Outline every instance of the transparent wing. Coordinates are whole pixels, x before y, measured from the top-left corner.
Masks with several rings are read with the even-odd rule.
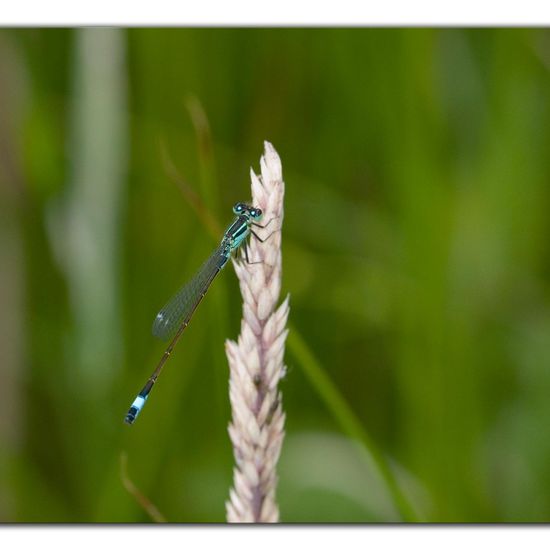
[[[178,291],[160,311],[155,318],[152,328],[153,335],[163,340],[167,340],[174,336],[180,326],[189,321],[194,311],[215,277],[228,260],[221,245],[204,263],[191,280]]]

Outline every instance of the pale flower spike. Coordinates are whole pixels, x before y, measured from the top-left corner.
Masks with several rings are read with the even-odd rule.
[[[236,465],[234,469],[234,485],[230,492],[230,498],[226,504],[228,522],[278,522],[279,512],[275,497],[277,479],[276,468],[284,436],[284,416],[278,384],[285,372],[283,360],[287,332],[286,325],[289,309],[288,298],[276,309],[281,287],[282,264],[281,251],[281,231],[283,216],[284,185],[280,158],[271,144],[265,141],[265,150],[261,162],[261,177],[251,172],[252,206],[261,208],[263,212],[262,224],[264,228],[252,228],[263,242],[250,235],[248,251],[249,264],[245,260],[234,261],[243,300],[243,317],[238,342],[226,341],[226,349],[230,370],[229,388],[232,411],[232,421],[228,429],[233,446]]]

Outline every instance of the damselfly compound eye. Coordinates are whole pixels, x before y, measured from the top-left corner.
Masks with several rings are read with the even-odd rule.
[[[236,203],[233,208],[233,212],[236,214],[239,214],[243,212],[246,207],[247,206],[242,203]]]

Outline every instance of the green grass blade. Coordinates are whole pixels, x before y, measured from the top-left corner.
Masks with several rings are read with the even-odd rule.
[[[399,486],[395,476],[382,453],[375,445],[350,407],[335,385],[319,363],[308,346],[295,327],[291,326],[289,332],[287,343],[290,351],[303,369],[306,376],[346,434],[350,437],[359,441],[370,455],[393,500],[395,505],[404,521],[418,521],[418,516],[408,499]]]

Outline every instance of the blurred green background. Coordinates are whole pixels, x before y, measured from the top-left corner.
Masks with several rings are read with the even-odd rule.
[[[131,428],[122,423],[128,407],[164,350],[149,332],[157,311],[202,262],[232,218],[232,203],[250,198],[249,167],[258,168],[264,138],[272,142],[282,158],[286,192],[283,244],[283,293],[291,293],[291,328],[286,357],[289,373],[282,384],[287,434],[280,463],[278,497],[282,521],[446,522],[548,521],[550,517],[550,223],[550,33],[543,29],[9,29],[0,32],[0,520],[12,522],[152,522],[126,485],[133,484],[171,522],[223,522],[234,462],[226,427],[230,417],[224,340],[238,335],[241,309],[237,280],[230,266],[216,282],[178,346],[139,421]]]

